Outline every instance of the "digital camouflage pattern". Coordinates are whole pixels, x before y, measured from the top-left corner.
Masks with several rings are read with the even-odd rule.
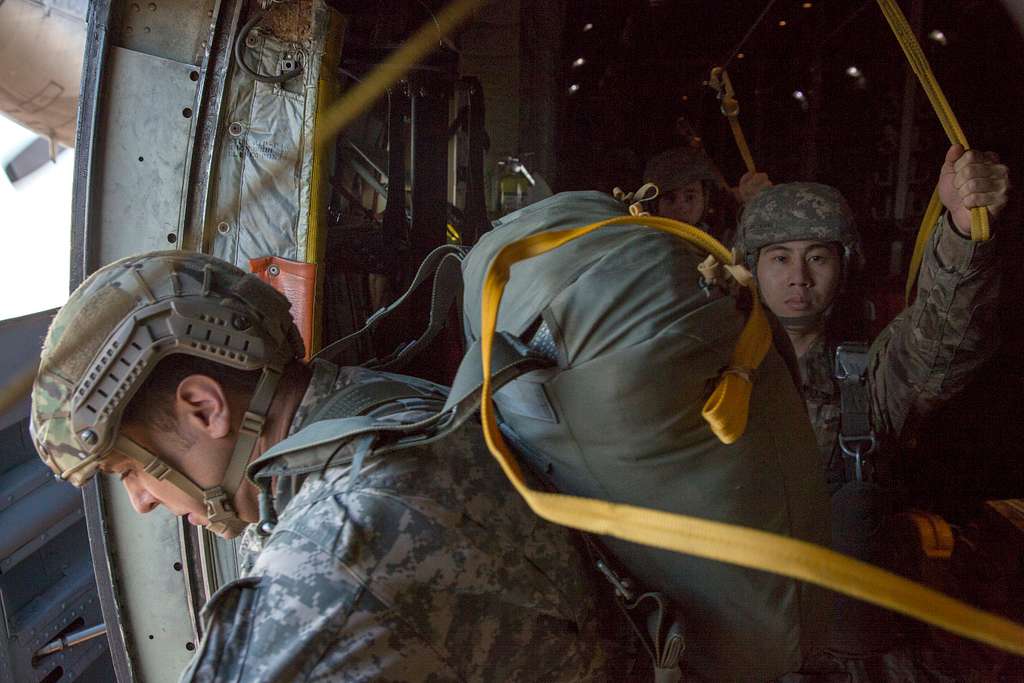
[[[811,240],[842,243],[844,251],[844,267],[857,268],[862,258],[861,246],[852,213],[846,201],[836,189],[819,183],[795,182],[776,185],[763,189],[745,205],[739,223],[735,245],[742,259],[753,269],[759,250],[765,246],[786,241]]]
[[[643,181],[653,183],[658,186],[659,191],[662,195],[684,187],[695,181],[718,182],[718,177],[713,168],[712,163],[703,151],[684,147],[667,150],[651,158],[644,170]]]
[[[122,411],[157,363],[171,353],[188,353],[249,371],[269,365],[280,368],[302,353],[301,340],[290,318],[288,300],[257,278],[219,259],[187,251],[162,251],[128,257],[101,268],[78,287],[53,320],[43,346],[38,374],[32,392],[31,424],[37,449],[44,462],[59,476],[67,476],[78,487],[89,479],[116,439]],[[145,328],[145,346],[133,342],[137,329]],[[197,338],[200,328],[210,329],[204,340]],[[223,338],[234,336],[233,345]]]
[[[914,427],[939,406],[965,388],[979,367],[989,360],[997,347],[995,317],[1001,271],[996,265],[996,241],[974,242],[957,234],[944,213],[925,253],[919,277],[917,297],[911,306],[894,319],[871,345],[868,382],[873,427],[878,437],[895,449],[914,436]],[[834,345],[842,340],[820,340],[798,360],[805,400],[826,469],[826,477],[834,487],[843,468],[837,447],[840,416],[840,390],[832,375]]]
[[[914,303],[885,328],[870,348],[867,382],[872,427],[882,446],[872,457],[881,472],[887,472],[904,447],[912,444],[921,421],[964,388],[978,368],[990,359],[995,349],[995,315],[1000,277],[994,241],[974,242],[957,234],[944,214],[925,252]],[[805,401],[818,442],[833,507],[833,528],[835,549],[875,564],[891,565],[893,544],[888,526],[897,500],[887,489],[894,483],[885,475],[880,479],[881,487],[849,481],[838,441],[841,418],[839,385],[832,379],[834,345],[844,340],[819,339],[798,361]],[[825,653],[804,672],[844,671],[852,683],[883,681],[903,682],[963,680],[961,671],[937,671],[928,662],[935,659],[928,643],[900,639],[900,624],[882,610],[839,596],[834,608],[833,647],[846,653],[859,648],[861,654],[851,660],[850,654]]]
[[[568,531],[539,520],[516,494],[481,441],[479,426],[470,422],[436,442],[365,459],[355,480],[350,479],[350,467],[361,437],[332,448],[331,465],[304,478],[279,476],[275,490],[298,489],[286,506],[278,499],[279,523],[258,554],[249,575],[221,589],[204,608],[205,637],[182,681],[546,681],[609,680],[608,655],[596,627],[601,620],[593,613],[596,590],[585,577],[583,561]],[[396,378],[385,373],[315,362],[313,379],[293,422],[293,430],[316,421],[318,408],[334,393],[354,383]],[[373,413],[375,417],[404,422],[417,421],[437,410],[438,401],[419,398],[389,403]],[[311,448],[283,455],[272,463],[276,472],[310,457]]]

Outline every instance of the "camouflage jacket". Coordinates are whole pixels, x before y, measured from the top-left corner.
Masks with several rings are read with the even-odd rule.
[[[994,241],[974,242],[960,236],[949,223],[948,213],[943,215],[923,258],[915,303],[898,315],[873,342],[869,354],[868,383],[872,424],[877,436],[892,449],[912,441],[918,422],[966,386],[975,371],[990,358],[996,348],[994,323],[1000,275]],[[840,417],[840,389],[833,377],[833,342],[846,341],[820,339],[798,361],[806,405],[816,435],[830,489],[834,491],[844,481],[843,462],[837,446]]]
[[[299,479],[278,475],[275,491],[296,490],[285,506],[278,499],[279,523],[260,551],[249,575],[220,589],[204,607],[205,636],[182,681],[533,681],[606,680],[607,654],[598,635],[591,588],[581,556],[567,531],[538,519],[523,503],[483,445],[478,424],[470,421],[436,442],[378,455],[369,449],[355,477],[349,476],[357,450],[368,445],[366,436],[330,444],[330,463]],[[294,440],[319,419],[317,409],[335,392],[351,384],[402,378],[359,368],[340,368],[318,360],[310,386],[293,421]],[[371,413],[374,418],[405,422],[416,421],[438,410],[437,399],[391,400]],[[313,447],[285,453],[271,465],[293,469],[313,452]]]

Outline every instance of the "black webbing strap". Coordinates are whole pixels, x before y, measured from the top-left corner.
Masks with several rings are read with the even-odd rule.
[[[403,346],[386,358],[371,361],[366,365],[380,369],[394,370],[428,345],[443,327],[450,309],[462,291],[461,269],[462,249],[455,245],[442,245],[431,252],[425,257],[411,283],[404,293],[393,302],[370,316],[362,328],[324,347],[313,357],[328,360],[334,360],[345,350],[369,334],[384,320],[401,307],[426,280],[433,278],[433,287],[428,327],[418,338]]]
[[[606,553],[601,545],[591,534],[579,532],[593,565],[609,583],[614,594],[613,602],[646,652],[651,663],[654,683],[677,683],[682,679],[681,661],[685,646],[685,636],[684,623],[665,594],[657,591],[639,592],[636,581],[625,574]]]
[[[877,449],[877,440],[871,424],[870,411],[870,400],[867,383],[868,347],[862,343],[843,343],[836,348],[834,374],[840,389],[840,407],[841,411],[839,441],[840,449],[847,465],[847,480],[870,481],[874,479],[874,469],[869,456]]]

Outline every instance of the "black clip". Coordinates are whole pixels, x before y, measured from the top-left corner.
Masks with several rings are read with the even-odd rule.
[[[258,534],[263,537],[269,537],[276,526],[278,520],[276,512],[273,502],[273,496],[268,487],[261,487],[260,490],[258,500],[259,520],[256,529]]]
[[[628,603],[632,603],[636,598],[632,583],[629,579],[620,578],[604,561],[599,559],[596,563],[597,568],[613,586],[617,595],[623,600]]]

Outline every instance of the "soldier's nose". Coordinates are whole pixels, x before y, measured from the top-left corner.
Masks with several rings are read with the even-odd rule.
[[[792,286],[805,287],[810,287],[812,284],[812,279],[809,270],[805,264],[799,261],[791,271],[789,284]]]
[[[131,482],[127,478],[122,480],[122,482],[128,494],[133,507],[139,514],[147,514],[160,505],[159,502],[147,489],[136,482]]]

